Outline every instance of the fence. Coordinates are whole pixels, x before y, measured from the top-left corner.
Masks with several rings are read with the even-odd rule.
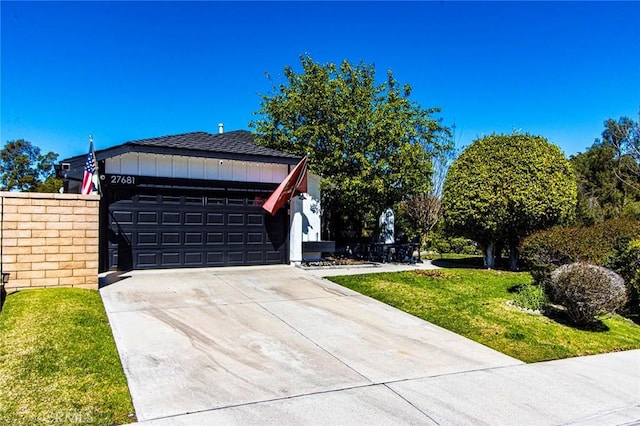
[[[98,289],[98,280],[99,196],[90,196],[70,194],[53,194],[0,192],[0,244],[1,272],[10,274],[6,287],[8,291],[27,288],[48,287],[77,287]]]

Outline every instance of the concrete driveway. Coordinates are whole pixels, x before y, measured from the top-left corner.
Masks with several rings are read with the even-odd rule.
[[[284,266],[130,272],[120,281],[100,289],[129,384],[138,420],[150,424],[349,424],[353,423],[398,424],[518,423],[557,424],[616,414],[616,419],[640,418],[640,392],[630,396],[640,376],[638,352],[619,355],[616,362],[632,369],[623,377],[606,375],[619,392],[607,400],[598,394],[598,405],[589,401],[593,395],[583,392],[591,411],[556,409],[549,423],[542,421],[544,409],[558,404],[545,387],[557,385],[553,367],[537,372],[521,362],[431,324],[325,280],[309,272]],[[534,386],[519,405],[508,404],[529,382]],[[598,387],[600,382],[587,378],[578,385]]]

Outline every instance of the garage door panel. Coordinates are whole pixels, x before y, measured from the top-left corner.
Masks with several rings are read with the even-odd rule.
[[[207,235],[207,245],[223,245],[224,243],[224,233],[220,232],[208,232]]]
[[[140,269],[285,263],[286,259],[286,235],[288,222],[286,212],[282,211],[275,217],[266,214],[252,196],[242,197],[146,195],[137,195],[125,200],[112,202],[109,208],[112,216],[108,258],[110,268],[128,264],[130,268]]]
[[[222,251],[218,251],[214,252],[210,251],[206,253],[206,261],[207,265],[217,266],[221,266],[224,265],[224,254]]]
[[[137,243],[141,245],[158,245],[158,236],[157,232],[138,232],[137,235]]]
[[[254,232],[248,232],[247,235],[247,244],[257,244],[261,245],[264,244],[264,236],[262,233]]]
[[[135,257],[136,265],[142,267],[154,266],[158,264],[158,254],[149,252],[138,252]]]
[[[173,196],[165,195],[160,197],[160,202],[163,204],[172,204],[179,205],[181,201],[181,197],[179,196]],[[156,200],[158,199],[154,197]]]
[[[163,252],[160,254],[161,262],[161,266],[168,267],[176,267],[181,265],[180,253],[176,251],[174,252]]]
[[[162,220],[161,225],[179,225],[180,223],[180,212],[162,212]]]
[[[262,251],[247,251],[247,253],[246,257],[247,263],[256,264],[260,264],[264,263],[265,259],[264,258],[264,252]]]
[[[265,262],[270,263],[281,263],[283,262],[282,257],[283,255],[281,251],[265,251]]]
[[[116,210],[112,211],[112,223],[115,225],[116,222],[121,225],[129,224],[133,224],[133,217],[134,213],[132,211],[128,210]]]
[[[246,202],[246,199],[244,198],[228,198],[227,203],[228,206],[244,206]]]
[[[244,238],[245,234],[241,232],[228,232],[227,235],[227,243],[231,245],[244,244]]]
[[[245,224],[245,215],[241,213],[229,213],[227,217],[227,224],[230,225],[236,226],[240,226]]]
[[[178,232],[161,232],[162,236],[161,240],[163,246],[172,245],[180,245],[180,233]]]
[[[185,238],[184,239],[184,244],[187,245],[202,245],[203,243],[203,234],[200,232],[188,232],[184,233]]]
[[[184,257],[184,265],[187,266],[201,266],[204,264],[203,259],[203,253],[198,251],[199,252],[185,252]]]
[[[207,216],[207,224],[210,225],[224,225],[224,213],[208,213]]]
[[[142,225],[146,224],[147,225],[153,225],[157,224],[158,220],[158,213],[154,211],[139,211],[137,216],[137,220],[138,224]]]
[[[186,225],[202,225],[203,223],[203,213],[197,212],[188,212],[183,215],[185,216],[184,223]]]
[[[229,264],[244,264],[245,262],[245,252],[243,251],[228,251],[227,254],[227,259]]]
[[[264,214],[247,214],[247,225],[252,226],[264,226]]]

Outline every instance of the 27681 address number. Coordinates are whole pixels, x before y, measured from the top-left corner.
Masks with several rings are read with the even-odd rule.
[[[110,175],[109,177],[109,181],[111,184],[126,185],[135,185],[136,183],[136,176],[128,175]]]

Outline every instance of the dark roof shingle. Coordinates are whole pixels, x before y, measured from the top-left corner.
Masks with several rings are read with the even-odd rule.
[[[126,142],[124,145],[144,146],[202,151],[215,153],[242,154],[256,156],[262,156],[286,158],[300,158],[295,155],[256,145],[254,141],[254,136],[249,131],[243,130],[239,130],[218,134],[212,134],[204,132],[195,132],[144,139]]]

